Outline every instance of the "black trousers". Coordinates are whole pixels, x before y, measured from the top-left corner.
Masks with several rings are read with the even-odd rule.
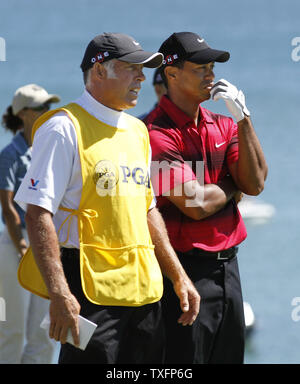
[[[164,330],[161,313],[161,303],[159,302],[138,307],[108,306],[102,306],[94,304],[87,300],[82,290],[81,283],[79,265],[79,254],[78,250],[62,248],[62,260],[64,271],[66,277],[71,291],[78,301],[81,306],[80,315],[96,323],[97,327],[92,337],[85,350],[85,352],[67,343],[61,346],[59,358],[59,364],[79,364],[83,363],[100,364],[147,364],[162,363],[164,354]]]
[[[170,282],[165,279],[164,284],[164,294],[162,300],[162,308],[166,331],[166,363],[221,364],[243,363],[244,353],[245,322],[244,318],[243,303],[237,257],[233,257],[230,261],[203,260],[200,255],[190,255],[178,253],[179,258],[188,275],[194,283],[201,297],[200,312],[193,326],[183,326],[177,323],[180,313],[177,297]]]

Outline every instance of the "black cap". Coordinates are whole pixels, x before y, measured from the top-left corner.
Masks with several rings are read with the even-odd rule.
[[[152,84],[154,85],[157,84],[162,84],[163,82],[163,80],[161,74],[161,68],[156,68],[155,72],[154,72]]]
[[[174,64],[181,60],[185,60],[200,64],[206,64],[213,61],[220,62],[226,62],[230,56],[229,52],[218,50],[213,49],[209,47],[202,37],[196,34],[191,32],[181,32],[177,33],[173,33],[169,38],[164,41],[159,50],[164,56],[163,66],[165,66]]]
[[[116,33],[105,33],[95,37],[88,45],[85,52],[82,62],[80,66],[83,72],[93,66],[97,62],[101,63],[116,58],[122,61],[137,64],[144,64],[145,67],[154,68],[159,67],[162,63],[163,59],[163,55],[157,52],[155,53],[144,51],[139,43],[132,37],[124,34]]]

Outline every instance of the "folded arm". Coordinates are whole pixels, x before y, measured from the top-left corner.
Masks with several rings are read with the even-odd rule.
[[[238,191],[231,177],[226,177],[217,184],[211,184],[201,185],[197,180],[192,180],[176,187],[164,195],[187,216],[195,220],[201,220],[216,213],[221,209],[234,197],[238,195]]]

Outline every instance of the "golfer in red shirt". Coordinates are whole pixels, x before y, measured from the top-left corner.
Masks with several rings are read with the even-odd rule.
[[[202,37],[192,32],[173,33],[161,46],[159,50],[165,58],[161,73],[167,88],[167,95],[163,96],[158,106],[144,120],[149,130],[152,149],[152,180],[157,198],[157,204],[165,220],[171,242],[186,271],[201,295],[200,313],[192,326],[183,327],[176,323],[178,303],[171,286],[166,279],[162,303],[167,336],[166,363],[242,363],[244,358],[244,320],[243,303],[237,257],[237,247],[246,237],[246,229],[236,204],[240,192],[251,195],[257,195],[263,190],[267,172],[267,167],[263,152],[250,119],[243,92],[224,79],[216,82],[213,70],[215,62],[227,62],[230,53],[210,48]],[[211,97],[215,100],[223,99],[233,118],[213,113],[198,105]]]

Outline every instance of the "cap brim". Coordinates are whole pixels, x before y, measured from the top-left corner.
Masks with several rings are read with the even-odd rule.
[[[51,93],[45,102],[56,103],[60,102],[61,98],[58,95],[52,94]]]
[[[57,103],[61,100],[59,96],[54,94],[48,94],[46,97],[42,98],[41,97],[38,101],[34,101],[31,106],[32,107],[38,107],[43,104],[48,103]]]
[[[193,54],[185,60],[200,64],[206,64],[210,62],[225,62],[229,60],[230,56],[229,52],[217,50],[209,48],[205,49],[197,52]]]
[[[156,68],[161,66],[163,59],[163,55],[160,53],[155,53],[143,51],[137,51],[117,58],[119,60],[135,64],[142,64],[146,67],[151,68]]]

